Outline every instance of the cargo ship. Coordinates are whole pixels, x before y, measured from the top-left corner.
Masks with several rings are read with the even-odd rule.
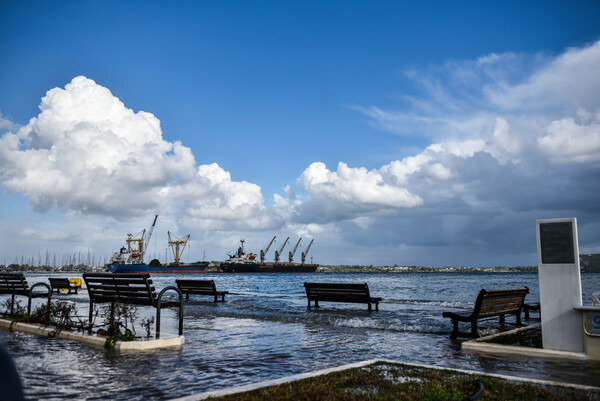
[[[220,264],[221,271],[225,273],[308,273],[316,271],[318,264],[306,264],[305,260],[314,238],[310,243],[305,252],[302,252],[302,264],[293,263],[293,257],[302,238],[300,238],[293,251],[289,251],[289,263],[284,263],[280,262],[280,256],[290,237],[288,237],[279,251],[275,251],[275,263],[265,263],[265,258],[266,254],[273,243],[276,237],[273,238],[265,250],[261,250],[260,257],[260,261],[256,259],[256,254],[250,252],[246,252],[244,245],[245,239],[240,240],[241,244],[237,251],[233,254],[228,254],[228,260]]]
[[[155,215],[154,221],[147,233],[145,229],[137,235],[128,234],[126,240],[127,246],[121,248],[119,252],[114,253],[106,267],[111,273],[203,273],[207,271],[208,262],[202,261],[191,263],[180,263],[180,257],[189,239],[189,235],[183,240],[170,238],[172,233],[168,232],[169,238],[169,245],[173,250],[175,261],[172,263],[162,264],[156,259],[152,260],[149,264],[144,263],[144,255],[156,223],[158,215]]]

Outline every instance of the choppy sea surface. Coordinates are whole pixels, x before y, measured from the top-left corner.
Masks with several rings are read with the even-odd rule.
[[[59,399],[116,400],[169,399],[202,392],[262,381],[368,359],[383,358],[407,362],[476,370],[591,385],[600,385],[600,363],[544,360],[531,358],[485,356],[461,351],[459,342],[450,341],[451,322],[441,317],[444,311],[466,311],[472,308],[480,288],[530,287],[526,302],[539,302],[537,273],[379,273],[229,274],[209,273],[193,275],[152,275],[157,290],[175,284],[175,278],[214,279],[218,290],[229,291],[225,303],[213,303],[210,296],[194,296],[185,304],[184,329],[185,343],[184,347],[136,353],[118,353],[69,341],[0,330],[0,342],[15,359],[27,398],[43,400]],[[308,309],[303,283],[308,281],[368,283],[371,295],[383,298],[378,311],[369,312],[364,304],[321,303],[321,307]],[[591,292],[600,291],[600,273],[582,273],[583,304],[591,304]],[[78,294],[53,296],[53,301],[61,300],[75,303],[82,318],[87,318],[88,302],[87,290]],[[177,333],[176,308],[162,311],[162,332]],[[28,273],[29,284],[46,280],[51,275]],[[499,330],[495,320],[483,325],[483,334]],[[155,312],[153,308],[140,307],[138,320]],[[143,329],[137,326],[137,335],[143,335]],[[63,273],[58,276],[82,277]]]

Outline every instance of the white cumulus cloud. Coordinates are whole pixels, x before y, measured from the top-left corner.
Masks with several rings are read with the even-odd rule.
[[[416,206],[422,203],[421,199],[404,188],[387,183],[378,171],[369,171],[365,168],[351,168],[341,161],[338,165],[337,171],[329,171],[322,162],[314,162],[302,174],[299,179],[304,189],[314,196],[344,204],[356,205],[361,204],[376,207],[403,208]]]
[[[553,161],[560,163],[564,163],[573,162],[577,163],[590,162],[600,162],[600,111],[599,109],[594,120],[587,123],[578,124],[573,117],[567,117],[560,120],[554,121],[546,128],[547,134],[537,139],[540,149]]]
[[[174,212],[179,208],[181,212],[197,218],[221,220],[239,219],[243,220],[255,214],[264,212],[263,201],[260,187],[252,183],[232,181],[230,174],[216,164],[198,166],[190,149],[178,141],[168,142],[163,139],[160,122],[153,114],[128,108],[106,88],[83,76],[78,76],[63,88],[55,88],[48,91],[40,103],[40,113],[15,133],[8,132],[0,138],[0,172],[3,186],[13,192],[25,194],[35,209],[43,212],[56,207],[68,213],[109,215],[119,217],[149,215],[155,211]]]

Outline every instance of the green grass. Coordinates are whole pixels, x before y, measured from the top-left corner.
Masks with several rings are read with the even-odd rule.
[[[558,401],[573,400],[600,400],[600,392],[592,392],[562,387],[542,386],[531,383],[515,383],[486,376],[476,376],[445,370],[430,369],[390,363],[377,363],[366,367],[357,368],[256,390],[211,399],[230,401],[268,400],[272,401],[299,400],[420,400],[428,401],[461,400],[476,393],[480,387],[478,381],[484,385],[483,394],[476,400],[554,400]]]

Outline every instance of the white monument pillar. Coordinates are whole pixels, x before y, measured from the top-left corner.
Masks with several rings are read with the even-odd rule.
[[[538,275],[539,279],[542,334],[543,348],[548,349],[578,352],[583,352],[583,332],[580,312],[574,309],[582,306],[581,282],[576,218],[567,218],[565,219],[537,220],[536,226],[538,257]]]

